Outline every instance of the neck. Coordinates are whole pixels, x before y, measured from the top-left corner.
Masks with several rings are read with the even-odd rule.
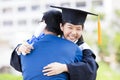
[[[42,31],[46,34],[58,35],[56,33],[46,30]]]

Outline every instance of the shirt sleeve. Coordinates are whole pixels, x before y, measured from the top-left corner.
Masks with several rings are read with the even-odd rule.
[[[82,52],[78,46],[77,48],[75,58],[74,62],[78,62],[82,61],[83,56]]]

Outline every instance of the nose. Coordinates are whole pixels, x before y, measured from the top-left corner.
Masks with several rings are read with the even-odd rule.
[[[72,30],[72,34],[76,35],[77,33],[77,31],[76,30]]]

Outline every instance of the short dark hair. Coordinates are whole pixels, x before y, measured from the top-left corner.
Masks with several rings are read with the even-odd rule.
[[[60,23],[62,23],[62,13],[60,11],[56,10],[50,10],[46,12],[45,12],[43,16],[42,20],[44,20],[47,25],[46,28],[47,30],[55,33],[58,35],[61,34],[62,31],[60,29]]]

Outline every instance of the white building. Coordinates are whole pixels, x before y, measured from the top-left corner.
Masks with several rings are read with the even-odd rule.
[[[15,47],[17,44],[31,36],[35,28],[39,26],[39,21],[41,20],[42,14],[45,11],[51,9],[49,6],[51,5],[64,6],[77,8],[82,9],[88,11],[93,11],[99,13],[101,13],[106,12],[104,13],[108,15],[108,13],[112,11],[111,5],[112,1],[111,3],[112,0],[107,1],[110,3],[105,2],[108,0],[0,0],[0,47],[1,51],[2,51],[0,55],[5,55],[0,57],[0,67],[3,62],[4,65],[3,61],[4,60],[6,60],[6,54],[7,55],[9,56],[7,61],[5,63],[5,64],[9,64],[9,60],[13,47]],[[97,26],[97,22],[96,25],[95,25],[91,27],[89,26],[85,28],[97,29],[96,26]],[[91,24],[89,22],[85,24],[87,25]],[[109,8],[109,10],[106,9]],[[4,48],[3,46],[4,44]],[[3,60],[1,60],[2,58]]]
[[[49,5],[50,6],[51,5],[66,6],[71,7],[78,8],[90,11],[92,8],[95,12],[97,10],[104,11],[102,6],[104,6],[104,4],[102,0],[57,0],[59,1],[53,0],[43,0],[45,1],[41,0],[0,0],[0,35],[2,35],[3,40],[5,37],[8,41],[9,40],[13,38],[15,38],[16,35],[17,38],[21,38],[24,39],[22,38],[27,36],[23,35],[25,36],[22,35],[25,34],[27,35],[27,33],[30,34],[35,28],[35,27],[39,26],[38,22],[41,20],[41,16],[44,11],[50,9]],[[26,33],[23,33],[24,32]],[[10,35],[12,36],[9,36]]]

